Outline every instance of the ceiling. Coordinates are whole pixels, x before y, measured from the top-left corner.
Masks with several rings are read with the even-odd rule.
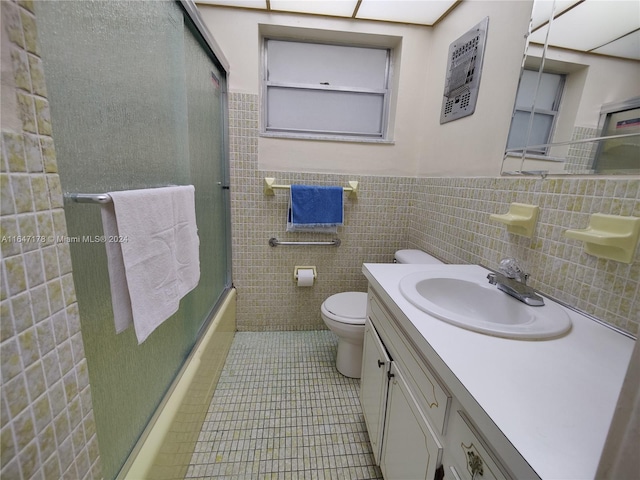
[[[556,47],[640,60],[640,2],[636,0],[555,0],[555,15],[551,24],[551,31],[548,37],[548,44]],[[533,9],[531,42],[544,44],[549,30],[548,20],[551,16],[553,2],[549,0],[535,0]]]
[[[640,60],[640,0],[555,0],[555,15],[548,41],[550,46]],[[195,0],[199,3],[280,12],[293,12],[298,13],[431,26],[435,24],[461,3],[468,0]],[[554,0],[534,0],[532,19],[533,32],[530,37],[531,42],[545,44],[550,19],[554,4]]]
[[[432,26],[461,0],[196,0],[197,3],[256,9],[283,12],[290,12],[331,16],[364,20],[372,20]]]

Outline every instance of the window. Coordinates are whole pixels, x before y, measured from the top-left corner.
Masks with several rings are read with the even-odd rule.
[[[538,80],[538,72],[524,69],[516,97],[516,104],[508,138],[507,149],[517,149],[528,145],[537,146],[551,143],[566,75],[547,73],[542,73],[537,95],[536,91]],[[542,155],[547,155],[549,147],[527,148],[527,152]],[[529,133],[530,116],[533,111],[533,122],[530,135]]]
[[[280,136],[312,138],[385,139],[389,98],[390,50],[385,48],[359,47],[266,39],[263,81],[263,133]]]

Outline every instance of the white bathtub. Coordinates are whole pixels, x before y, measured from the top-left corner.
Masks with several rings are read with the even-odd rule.
[[[183,480],[187,471],[195,445],[236,330],[236,290],[230,289],[220,308],[189,356],[142,435],[119,474],[116,480],[155,480],[178,479]]]

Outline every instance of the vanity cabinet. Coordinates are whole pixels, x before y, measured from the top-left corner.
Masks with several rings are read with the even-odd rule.
[[[390,373],[390,384],[388,393],[382,451],[380,466],[385,479],[419,479],[430,480],[435,478],[436,469],[441,464],[442,452],[442,445],[429,423],[423,414],[396,364],[392,362]]]
[[[367,314],[369,323],[366,344],[368,355],[388,355],[383,367],[378,367],[377,357],[365,362],[361,381],[363,393],[372,388],[370,378],[377,378],[377,402],[374,410],[363,401],[367,424],[376,418],[378,429],[369,429],[374,433],[379,463],[387,480],[415,480],[404,471],[389,468],[399,459],[416,478],[459,480],[515,479],[520,480],[595,478],[606,439],[635,343],[633,339],[548,299],[555,311],[562,309],[571,320],[571,329],[567,334],[543,341],[533,341],[488,335],[448,323],[418,308],[403,292],[402,283],[406,277],[421,278],[426,274],[435,277],[464,279],[477,284],[484,284],[489,270],[476,265],[363,264],[363,272],[369,283]],[[426,468],[423,454],[402,455],[419,446],[420,451],[428,452],[429,464]],[[383,379],[386,367],[392,378]]]
[[[469,417],[426,359],[401,328],[371,288],[369,294],[363,353],[360,399],[375,458],[386,480],[406,479],[505,480],[510,477]]]
[[[367,320],[365,326],[365,337],[363,351],[360,395],[360,401],[363,411],[376,464],[380,463],[383,429],[391,361],[371,322]]]
[[[443,459],[444,469],[444,478],[454,480],[507,480],[508,476],[494,456],[482,436],[478,433],[466,413],[454,401],[454,412],[449,420],[447,436],[447,449]]]

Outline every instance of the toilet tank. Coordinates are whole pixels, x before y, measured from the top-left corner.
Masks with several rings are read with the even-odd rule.
[[[404,249],[396,252],[393,260],[397,263],[408,264],[440,264],[444,263],[423,251],[415,249]]]

